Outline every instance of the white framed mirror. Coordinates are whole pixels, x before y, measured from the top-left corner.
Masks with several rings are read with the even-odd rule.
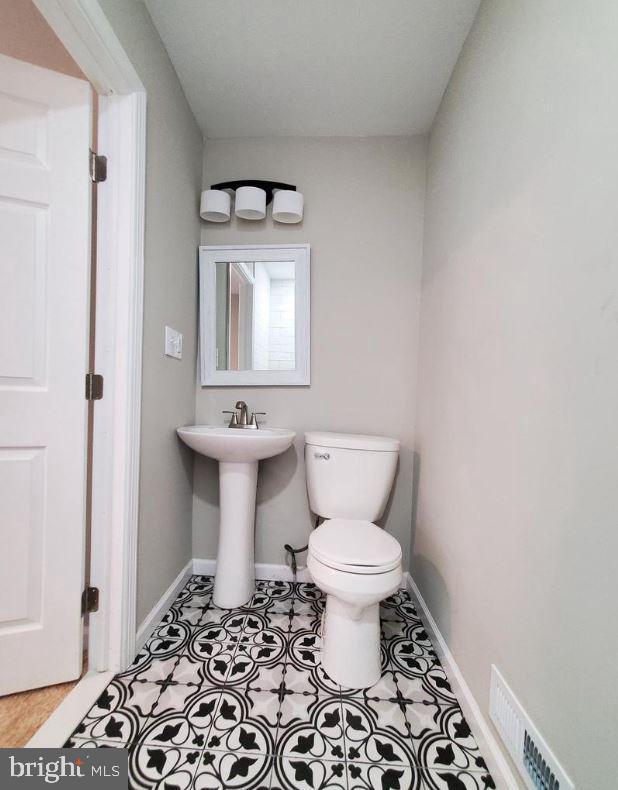
[[[263,386],[308,385],[310,381],[310,245],[245,245],[199,246],[200,285],[200,354],[202,386]]]

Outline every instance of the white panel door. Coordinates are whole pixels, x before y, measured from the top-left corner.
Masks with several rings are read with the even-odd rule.
[[[87,362],[87,327],[89,302],[90,190],[88,162],[92,100],[88,83],[0,55],[0,695],[78,678],[81,671],[82,629],[80,602],[84,576],[86,434],[87,406],[84,396],[84,378]]]

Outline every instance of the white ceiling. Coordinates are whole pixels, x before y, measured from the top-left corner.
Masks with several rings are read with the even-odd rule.
[[[145,0],[148,8],[182,84],[193,111],[206,137],[215,138],[267,136],[372,135],[409,135],[423,133],[429,129],[458,56],[481,0],[173,0]]]
[[[264,262],[263,265],[271,280],[276,279],[292,280],[295,279],[295,266],[294,261],[270,261],[268,262]]]

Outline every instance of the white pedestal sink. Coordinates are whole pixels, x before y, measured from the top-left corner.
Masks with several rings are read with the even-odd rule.
[[[285,451],[293,443],[295,432],[284,429],[241,429],[203,425],[180,427],[177,431],[181,439],[195,451],[219,461],[220,503],[219,543],[213,601],[216,606],[222,608],[235,608],[248,602],[254,591],[255,580],[254,559],[254,531],[257,476],[259,460],[275,456]]]

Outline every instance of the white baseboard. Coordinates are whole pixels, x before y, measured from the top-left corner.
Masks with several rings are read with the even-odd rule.
[[[89,671],[77,684],[26,744],[27,748],[61,748],[80,722],[88,712],[103,690],[107,686],[114,676],[114,672],[99,672]]]
[[[293,581],[293,576],[292,571],[290,567],[284,564],[275,564],[255,563],[255,579],[262,580]],[[193,573],[203,575],[214,575],[216,570],[216,560],[212,559],[201,559],[195,558],[193,561]],[[307,568],[299,568],[297,574],[297,582],[312,582],[312,578]]]
[[[174,600],[193,572],[193,560],[190,560],[184,568],[183,568],[167,590],[163,594],[138,628],[135,645],[136,653],[139,652],[161,620],[163,616]]]
[[[260,580],[292,581],[293,577],[292,572],[290,567],[284,564],[255,563],[255,579]],[[216,560],[212,559],[202,559],[194,558],[193,563],[193,574],[213,576],[216,571]],[[306,567],[298,568],[297,575],[297,582],[314,582],[310,573]],[[406,574],[404,574],[401,585],[402,589],[407,589],[406,580]]]
[[[197,575],[214,576],[216,568],[216,560],[212,559],[201,559],[193,558],[193,573]]]
[[[407,571],[404,575],[407,590],[418,604],[420,614],[427,629],[431,633],[432,640],[449,680],[482,753],[485,758],[490,772],[496,783],[496,787],[508,790],[518,790],[523,786],[516,778],[499,744],[473,695],[444,638],[431,614],[423,597],[410,574]]]

